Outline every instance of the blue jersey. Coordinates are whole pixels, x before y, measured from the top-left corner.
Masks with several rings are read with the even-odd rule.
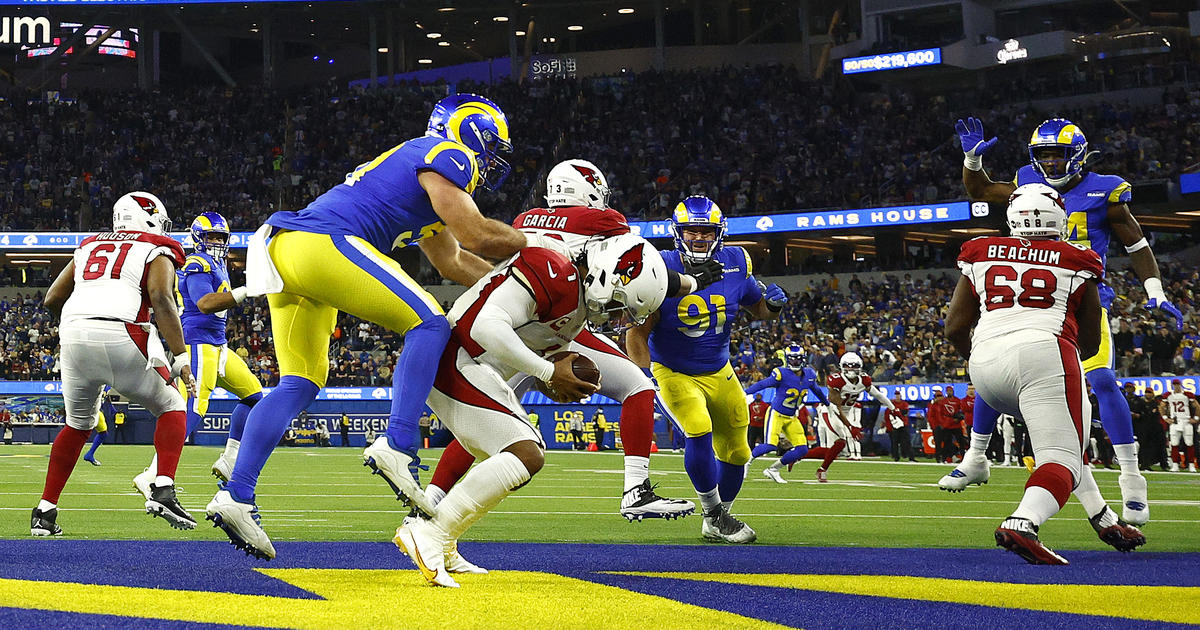
[[[182,298],[183,308],[181,315],[185,341],[189,344],[223,345],[227,343],[226,330],[226,316],[224,311],[212,314],[206,314],[197,309],[196,302],[206,294],[227,292],[231,290],[227,268],[224,261],[217,261],[207,253],[193,252],[187,256],[184,266],[177,272],[179,292]]]
[[[1111,227],[1108,221],[1108,208],[1110,204],[1126,203],[1131,200],[1131,185],[1119,176],[1103,175],[1087,172],[1073,188],[1061,194],[1068,217],[1068,232],[1066,240],[1081,246],[1090,248],[1100,255],[1102,264],[1106,267],[1106,257],[1111,240]],[[1033,183],[1047,184],[1031,164],[1018,170],[1014,183],[1018,186]],[[1115,296],[1114,290],[1104,282],[1099,287],[1101,306],[1109,309]]]
[[[818,377],[815,371],[809,367],[805,367],[798,373],[794,370],[786,368],[775,368],[768,377],[753,384],[745,390],[747,394],[752,394],[764,389],[775,388],[775,393],[772,399],[771,406],[777,413],[787,416],[796,416],[799,405],[803,403],[803,391],[808,388],[822,404],[828,404],[828,400],[824,392],[818,385]]]
[[[475,155],[464,145],[433,136],[425,136],[410,140],[357,167],[345,180],[319,197],[302,210],[276,212],[265,222],[275,227],[321,234],[358,236],[383,253],[412,244],[441,232],[446,227],[434,210],[427,194],[418,181],[418,174],[426,169],[437,172],[468,193],[472,193],[480,180]]]
[[[695,293],[679,298],[666,298],[660,310],[660,319],[649,335],[649,348],[652,361],[684,374],[697,375],[715,372],[728,364],[731,329],[740,308],[754,305],[762,299],[762,293],[752,274],[752,263],[744,249],[730,245],[718,251],[714,257],[724,265],[724,277],[719,281]],[[660,251],[668,269],[684,273],[680,254],[677,250]]]

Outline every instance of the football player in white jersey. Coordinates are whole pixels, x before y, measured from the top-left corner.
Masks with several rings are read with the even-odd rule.
[[[584,328],[569,346],[569,350],[586,356],[596,364],[603,376],[599,393],[621,403],[620,432],[624,454],[624,488],[619,512],[630,521],[648,518],[678,518],[692,513],[695,505],[690,501],[660,497],[654,491],[649,478],[649,459],[654,430],[655,388],[651,380],[615,343]],[[532,243],[559,249],[573,260],[579,259],[587,243],[631,233],[625,217],[608,206],[610,190],[604,175],[593,163],[579,159],[569,159],[554,166],[547,175],[546,208],[533,208],[519,215],[514,221],[514,227],[525,233]],[[474,458],[456,441],[449,445],[440,459],[425,495],[435,504],[472,465]],[[678,297],[705,287],[722,277],[720,263],[710,260],[684,275],[668,270],[668,296]],[[520,397],[533,384],[532,378],[510,384]],[[661,412],[666,413],[665,406],[659,405]]]
[[[1169,431],[1171,450],[1171,471],[1178,472],[1182,466],[1186,466],[1190,472],[1197,472],[1196,453],[1194,442],[1195,425],[1200,421],[1200,406],[1193,395],[1183,391],[1182,382],[1177,379],[1172,381],[1172,390],[1160,404],[1160,413],[1171,421]]]
[[[599,324],[613,318],[643,322],[666,299],[668,270],[653,246],[637,236],[624,235],[588,244],[584,263],[575,263],[557,251],[529,246],[461,296],[447,315],[453,326],[451,339],[441,359],[428,404],[468,451],[481,460],[440,501],[431,519],[411,515],[397,531],[394,542],[411,557],[424,577],[435,585],[456,587],[451,572],[485,572],[462,560],[456,550],[456,541],[468,528],[514,490],[524,485],[542,468],[544,446],[539,431],[528,423],[516,393],[507,383],[524,373],[546,383],[563,400],[577,400],[593,393],[599,388],[575,377],[572,367],[575,351],[553,363],[546,358],[569,348],[586,323]]]
[[[856,352],[845,352],[839,360],[839,373],[830,374],[827,380],[831,410],[835,405],[842,422],[835,421],[832,413],[823,414],[823,418],[828,430],[836,439],[833,444],[833,449],[817,472],[818,480],[824,482],[827,478],[826,473],[829,466],[841,451],[843,446],[848,447],[850,460],[861,460],[862,409],[859,399],[863,393],[867,392],[887,409],[895,410],[895,406],[880,389],[873,384],[871,377],[863,373],[863,363],[861,358]]]
[[[169,236],[170,222],[162,202],[151,193],[131,192],[118,199],[113,208],[113,230],[84,239],[46,294],[45,307],[60,314],[61,371],[66,423],[53,442],[42,499],[32,512],[31,534],[37,536],[60,535],[63,529],[56,523],[57,503],[97,417],[103,388],[110,386],[158,417],[154,441],[159,462],[158,475],[145,502],[146,513],[163,517],[173,528],[194,529],[196,520],[178,503],[173,480],[185,437],[185,405],[179,390],[172,383],[180,376],[194,396],[194,382],[175,298],[175,272],[186,259],[180,245]],[[167,341],[167,354],[159,338],[159,331]]]
[[[1041,183],[1019,187],[1011,196],[1007,216],[1012,237],[977,237],[964,245],[958,261],[963,275],[956,288],[945,323],[946,336],[969,363],[970,375],[984,401],[994,410],[1023,417],[1028,429],[1036,463],[1018,508],[994,531],[997,544],[1034,564],[1067,564],[1067,560],[1043,545],[1038,537],[1039,526],[1060,510],[1074,490],[1103,541],[1125,552],[1146,542],[1140,531],[1120,520],[1101,497],[1089,467],[1083,465],[1083,448],[1090,434],[1090,412],[1080,358],[1094,355],[1100,347],[1100,304],[1097,285],[1103,277],[1104,267],[1096,252],[1061,240],[1068,222],[1059,192]]]

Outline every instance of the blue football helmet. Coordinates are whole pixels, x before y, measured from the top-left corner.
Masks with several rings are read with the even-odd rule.
[[[194,251],[205,253],[218,261],[223,261],[227,256],[229,248],[230,230],[226,220],[220,213],[208,211],[201,214],[191,223],[191,233]]]
[[[479,185],[488,190],[495,192],[507,177],[511,169],[509,163],[501,157],[500,153],[511,153],[512,149],[506,117],[497,105],[488,99],[477,95],[464,93],[445,97],[436,104],[428,122],[426,135],[444,138],[467,146],[476,156],[481,180]]]
[[[685,260],[693,264],[701,263],[709,259],[720,250],[727,230],[727,221],[717,204],[705,196],[689,196],[677,205],[671,217],[671,226],[676,246]],[[683,232],[684,228],[711,228],[714,232],[713,240],[684,239]],[[696,251],[694,245],[700,243],[711,243],[705,251]]]
[[[793,343],[787,346],[784,351],[785,360],[788,368],[795,370],[803,368],[806,363],[806,354],[801,346]]]
[[[1080,128],[1070,121],[1062,118],[1053,118],[1045,121],[1038,126],[1033,133],[1028,146],[1031,164],[1047,183],[1057,188],[1063,186],[1083,170],[1088,152],[1087,140]]]

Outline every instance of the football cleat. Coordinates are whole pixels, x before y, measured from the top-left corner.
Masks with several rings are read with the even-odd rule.
[[[816,477],[819,482],[823,483],[827,483],[827,472],[825,468],[821,467],[816,470]]]
[[[58,536],[63,534],[62,529],[56,524],[57,511],[57,507],[46,511],[42,511],[35,507],[32,512],[31,523],[31,536]]]
[[[695,505],[690,501],[660,497],[655,491],[656,485],[652,485],[648,478],[640,484],[625,491],[622,497],[620,509],[620,514],[631,522],[635,520],[640,521],[645,518],[657,518],[674,519],[687,516],[695,512]]]
[[[363,451],[364,465],[370,467],[374,474],[380,475],[396,494],[397,499],[429,515],[435,514],[435,507],[425,495],[417,480],[416,468],[419,464],[419,458],[392,448],[389,444],[386,436],[380,436]]]
[[[771,467],[767,467],[763,472],[764,476],[769,479],[777,483],[781,484],[785,484],[788,482],[784,479],[783,479],[778,470]]]
[[[1188,467],[1188,471],[1193,473],[1197,472],[1197,467],[1195,463],[1189,463]],[[97,464],[98,465],[100,464],[96,462],[92,462]]]
[[[147,468],[133,478],[133,486],[144,498],[148,502],[152,497],[152,492],[151,487],[156,479],[155,471],[150,470],[150,468]]]
[[[1028,519],[1009,516],[995,531],[996,544],[1020,556],[1031,564],[1062,565],[1069,564],[1067,560],[1042,544],[1039,539],[1037,533],[1039,528]]]
[[[458,552],[456,540],[451,540],[446,543],[444,550],[444,563],[446,570],[450,573],[483,574],[487,574],[488,570],[478,566],[468,561]]]
[[[211,473],[222,482],[229,482],[235,462],[234,457],[229,456],[229,453],[223,452],[221,456],[212,464]]]
[[[151,498],[145,502],[145,508],[147,513],[153,516],[160,516],[176,529],[188,530],[195,529],[196,521],[180,504],[177,499],[174,485],[157,486],[151,483]]]
[[[702,528],[702,536],[705,540],[740,544],[751,543],[756,540],[756,533],[747,524],[732,516],[724,506],[719,504],[711,510],[704,513]]]
[[[961,463],[952,471],[940,479],[938,483],[939,488],[951,492],[961,492],[970,485],[979,485],[986,484],[990,476],[990,462],[986,459],[971,459]]]
[[[1118,479],[1123,501],[1123,507],[1121,519],[1134,526],[1142,526],[1149,522],[1150,516],[1148,503],[1147,482],[1143,475],[1131,473],[1121,473]]]
[[[94,466],[100,466],[102,465],[99,461],[95,459],[93,455],[88,455],[86,453],[83,459]]]
[[[1169,468],[1169,472],[1180,472],[1180,467],[1178,463],[1174,461],[1173,460],[1170,464]]]
[[[1102,541],[1122,552],[1129,552],[1146,543],[1145,535],[1137,528],[1118,518],[1113,513],[1114,524],[1104,527],[1101,524],[1106,514],[1112,514],[1111,510],[1106,505],[1103,510],[1088,520]]]
[[[430,583],[439,586],[458,588],[459,584],[451,576],[445,564],[445,551],[448,543],[446,533],[424,517],[405,517],[401,527],[397,529],[393,542],[413,560],[422,576]]]
[[[229,538],[232,545],[250,555],[265,560],[271,560],[277,555],[269,538],[261,527],[257,505],[250,503],[242,503],[235,500],[227,490],[221,489],[206,507],[206,518],[214,523],[214,527],[220,527]]]

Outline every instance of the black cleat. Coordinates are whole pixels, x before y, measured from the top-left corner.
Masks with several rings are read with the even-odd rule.
[[[196,521],[180,504],[177,499],[174,485],[160,486],[151,483],[151,498],[145,502],[146,512],[154,516],[162,516],[174,529],[189,530],[196,528]]]
[[[57,512],[57,507],[44,512],[35,507],[32,512],[31,523],[31,536],[60,536],[63,532],[56,522]]]
[[[664,498],[656,494],[655,489],[657,485],[652,485],[648,478],[640,484],[626,491],[621,499],[620,514],[631,522],[635,520],[640,521],[645,518],[655,518],[674,519],[684,517],[693,513],[695,509],[694,505],[691,501]]]
[[[1112,512],[1106,505],[1103,511],[1088,519],[1090,523],[1102,541],[1120,551],[1129,552],[1146,543],[1146,539],[1144,535],[1138,528],[1131,525],[1118,517],[1115,524],[1103,528],[1100,523],[1106,512]]]

